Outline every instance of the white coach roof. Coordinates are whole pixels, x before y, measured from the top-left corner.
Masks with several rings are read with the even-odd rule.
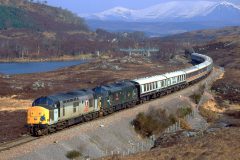
[[[176,76],[187,74],[183,71],[175,71],[177,72],[172,72],[164,74],[162,75],[165,76],[167,78],[177,77]]]
[[[160,81],[165,79],[167,78],[161,75],[156,75],[158,76],[147,77],[133,80],[131,80],[140,84],[140,85],[153,82]]]
[[[194,66],[187,68],[182,71],[186,72],[186,74],[194,72],[198,70],[198,67]]]

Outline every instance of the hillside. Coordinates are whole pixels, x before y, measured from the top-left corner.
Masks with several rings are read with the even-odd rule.
[[[83,19],[66,10],[59,8],[51,7],[44,3],[35,3],[34,1],[30,2],[26,0],[0,0],[0,44],[1,42],[0,51],[0,59],[10,60],[15,58],[28,59],[44,58],[53,57],[57,57],[68,54],[73,55],[80,52],[80,49],[75,46],[84,46],[84,40],[90,37],[91,33],[88,28]],[[71,41],[79,41],[78,44],[75,44]],[[73,44],[65,44],[70,41]]]
[[[81,30],[87,31],[88,29],[83,19],[66,10],[59,8],[52,7],[48,6],[44,3],[40,3],[30,2],[26,0],[1,0],[0,3],[0,18],[1,22],[0,25],[0,29],[24,28],[28,28],[33,30],[34,31],[41,31],[52,30],[56,31],[71,30]]]
[[[227,27],[216,29],[200,30],[189,32],[184,33],[171,36],[164,37],[161,39],[166,40],[172,40],[177,42],[178,41],[191,42],[191,44],[194,43],[192,44],[197,43],[195,44],[203,43],[207,44],[210,40],[211,41],[215,40],[224,36],[236,36],[240,34],[240,27],[238,26],[233,26],[231,27]]]

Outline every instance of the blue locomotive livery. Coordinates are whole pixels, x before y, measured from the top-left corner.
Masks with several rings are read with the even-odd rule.
[[[92,89],[83,89],[65,93],[61,93],[36,99],[28,110],[27,119],[27,123],[31,134],[37,136],[38,136],[54,132],[75,124],[92,120],[101,116],[105,116],[114,112],[131,107],[162,96],[184,88],[208,76],[213,68],[213,62],[211,58],[205,55],[193,53],[191,55],[192,60],[198,64],[196,65],[179,71],[132,80],[128,80],[96,87]]]

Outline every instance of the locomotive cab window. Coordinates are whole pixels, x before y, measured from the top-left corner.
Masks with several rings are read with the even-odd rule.
[[[91,108],[95,105],[93,105],[93,100],[89,100],[89,108]]]

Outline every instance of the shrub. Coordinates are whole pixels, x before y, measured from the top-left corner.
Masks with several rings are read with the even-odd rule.
[[[176,113],[177,117],[182,118],[183,118],[192,112],[192,109],[189,107],[185,107],[181,108],[178,108],[177,112]]]
[[[192,98],[195,103],[198,104],[200,101],[202,95],[197,93],[195,93],[189,97]]]
[[[81,153],[79,151],[73,150],[68,152],[67,151],[66,157],[69,159],[74,159],[79,157],[80,155],[81,157]]]
[[[159,109],[157,110],[151,110],[147,113],[139,113],[136,117],[132,122],[135,128],[135,131],[140,134],[144,137],[148,137],[154,134],[157,134],[165,130],[167,127],[176,122],[176,117],[175,117],[172,115],[167,115],[165,110]]]

